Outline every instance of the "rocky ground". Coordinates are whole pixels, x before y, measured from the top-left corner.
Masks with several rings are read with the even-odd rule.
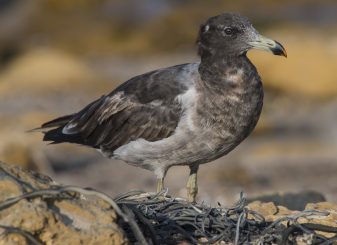
[[[0,244],[62,244],[126,244],[126,239],[122,230],[118,227],[117,222],[118,217],[114,210],[106,203],[98,198],[88,196],[77,198],[74,196],[61,194],[57,195],[44,194],[28,197],[21,197],[18,201],[11,204],[4,204],[6,201],[27,193],[52,188],[56,188],[57,184],[48,177],[37,173],[23,171],[19,168],[0,163],[0,223],[1,221],[0,230],[2,230],[0,237]]]
[[[312,244],[319,241],[326,241],[329,245],[337,231],[337,208],[336,204],[325,202],[308,203],[302,198],[305,205],[303,212],[290,210],[272,202],[253,201],[247,207],[245,201],[241,198],[239,203],[228,208],[220,206],[213,208],[203,204],[191,204],[180,198],[176,199],[162,193],[160,196],[149,193],[125,193],[114,199],[101,192],[70,186],[60,185],[47,176],[0,162],[0,244],[17,244],[21,245],[30,244],[126,244],[130,243],[145,244],[187,244],[211,241],[221,244],[241,244],[247,239],[254,244],[258,242],[270,242],[277,243],[289,241],[295,241],[299,244]],[[295,195],[293,199],[300,197]]]

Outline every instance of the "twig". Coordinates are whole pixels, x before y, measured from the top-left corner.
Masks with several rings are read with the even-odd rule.
[[[28,232],[16,227],[1,225],[0,224],[0,228],[4,229],[6,234],[14,233],[19,234],[26,238],[28,240],[29,244],[38,245],[42,245],[33,235]]]

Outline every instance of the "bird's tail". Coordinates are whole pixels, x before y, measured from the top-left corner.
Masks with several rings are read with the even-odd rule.
[[[42,124],[41,127],[36,128],[26,131],[29,132],[45,132],[49,129],[59,127],[64,126],[72,119],[74,115],[66,115],[52,120]]]
[[[51,141],[51,144],[56,144],[66,142],[79,144],[84,145],[89,145],[88,141],[82,137],[81,132],[81,126],[83,126],[96,110],[100,106],[104,103],[106,96],[104,96],[99,99],[91,103],[81,110],[80,112],[60,117],[45,123],[40,127],[30,131],[39,131],[44,133],[43,141]]]
[[[28,132],[43,132],[44,134],[43,141],[51,141],[51,144],[56,144],[64,142],[67,142],[78,143],[79,139],[78,140],[78,135],[67,135],[62,133],[62,131],[63,127],[73,119],[74,115],[75,114],[71,114],[54,119],[43,124],[39,127],[31,130]]]

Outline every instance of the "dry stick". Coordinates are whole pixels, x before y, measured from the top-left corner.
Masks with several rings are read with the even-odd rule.
[[[132,196],[137,196],[142,194],[146,194],[147,193],[141,190],[132,190],[125,193],[121,194],[120,194],[113,198],[115,202],[118,202],[120,200],[125,199]]]
[[[330,214],[328,211],[310,210],[306,210],[294,215],[290,215],[282,217],[281,217],[276,220],[266,228],[264,232],[266,232],[270,229],[271,229],[276,226],[280,223],[284,221],[293,221],[299,219],[297,218],[313,216],[315,215],[326,216]]]
[[[309,223],[304,223],[300,226],[296,225],[288,228],[285,232],[284,235],[283,239],[284,243],[285,243],[292,231],[297,229],[300,230],[301,230],[306,233],[313,233],[317,236],[314,231],[320,231],[322,232],[333,233],[337,234],[337,228],[335,227],[330,227],[325,225]],[[331,238],[330,239],[323,236],[322,239],[326,240],[321,244],[329,245],[327,244],[333,244],[333,242],[337,240],[337,236],[335,236]],[[306,232],[306,230],[309,230],[309,232]],[[313,231],[312,231],[308,229],[312,229]],[[305,227],[305,229],[302,228]]]
[[[133,231],[139,243],[143,245],[147,245],[148,244],[139,227],[136,222],[129,222],[130,227]],[[131,218],[132,212],[128,207],[124,206],[124,210],[126,214]]]
[[[0,225],[0,228],[4,229],[6,233],[16,233],[21,235],[26,238],[29,242],[29,244],[38,245],[42,245],[33,235],[28,232],[25,231],[19,228],[15,227],[8,226],[2,225]]]
[[[32,191],[36,189],[30,184],[24,181],[23,181],[19,178],[15,176],[4,168],[0,166],[0,170],[4,172],[7,176],[13,179],[13,180],[18,182],[24,186],[28,189],[30,189]],[[22,187],[20,185],[20,187],[23,192],[27,191]]]
[[[337,240],[337,235],[333,237],[322,243],[320,244],[323,245],[330,245],[335,244],[335,243]]]
[[[148,219],[144,217],[144,215],[136,208],[131,208],[132,211],[139,220],[145,224],[148,229],[150,233],[150,235],[154,245],[158,245],[160,244],[157,239],[156,236],[155,231]]]
[[[239,238],[240,232],[239,234],[240,229],[241,221],[243,218],[245,214],[245,212],[242,212],[239,217],[237,221],[236,229],[235,240],[234,244],[237,245],[239,244]]]

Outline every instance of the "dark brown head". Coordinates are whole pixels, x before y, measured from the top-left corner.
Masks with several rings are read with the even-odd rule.
[[[246,53],[249,49],[254,48],[269,51],[276,55],[280,55],[287,56],[286,52],[282,45],[278,42],[264,37],[257,32],[248,19],[238,14],[226,13],[208,19],[205,24],[201,25],[197,41],[198,45],[199,55],[204,56],[204,55],[229,56],[238,56]]]

